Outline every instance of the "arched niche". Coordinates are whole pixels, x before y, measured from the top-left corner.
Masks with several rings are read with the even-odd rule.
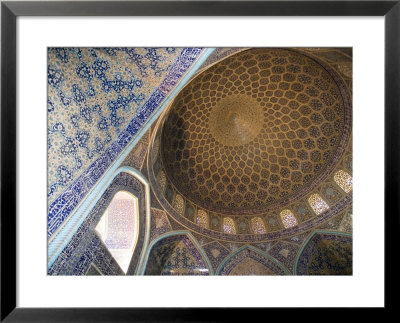
[[[295,267],[295,274],[300,275],[352,275],[352,238],[351,234],[336,232],[320,231],[316,231],[307,239],[299,253]]]
[[[255,248],[248,246],[244,246],[225,259],[217,271],[217,275],[288,275],[289,272],[279,261],[272,257],[263,253]]]
[[[213,273],[212,268],[206,255],[194,237],[189,232],[176,232],[172,234],[168,233],[153,241],[153,242],[150,246],[146,265],[144,275],[212,275]]]
[[[105,242],[99,234],[98,229],[99,224],[115,198],[117,196],[123,192],[125,194],[133,197],[136,205],[135,227],[135,241],[129,263],[128,268],[122,268],[126,275],[135,275],[139,267],[139,263],[145,242],[146,224],[146,218],[150,216],[147,212],[146,201],[145,187],[143,183],[131,173],[127,172],[121,172],[116,175],[111,185],[107,189],[91,213],[96,213],[95,218],[93,222],[92,229],[105,247],[108,248]],[[114,255],[109,251],[114,259]]]

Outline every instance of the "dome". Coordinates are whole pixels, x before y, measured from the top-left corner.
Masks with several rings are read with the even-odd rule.
[[[219,48],[48,48],[48,159],[54,161],[48,168],[48,275],[338,275],[352,275],[353,233],[352,74],[353,48]]]
[[[161,159],[167,178],[185,199],[206,210],[228,215],[254,215],[278,209],[305,196],[330,174],[342,155],[349,139],[351,122],[351,99],[346,87],[336,73],[315,58],[300,51],[285,49],[250,49],[238,53],[215,64],[198,75],[176,96],[164,119],[161,137]]]

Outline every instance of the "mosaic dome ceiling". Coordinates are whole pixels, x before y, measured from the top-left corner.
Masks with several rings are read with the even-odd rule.
[[[174,100],[166,115],[161,138],[161,156],[163,167],[169,180],[186,199],[207,210],[224,214],[239,215],[252,215],[277,209],[306,195],[330,174],[342,155],[349,138],[351,129],[351,98],[345,85],[333,70],[320,61],[300,51],[284,49],[253,49],[240,52],[217,63],[194,78]]]

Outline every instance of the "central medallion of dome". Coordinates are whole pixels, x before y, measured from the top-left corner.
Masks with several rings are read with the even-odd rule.
[[[258,101],[248,95],[238,94],[233,94],[222,99],[214,106],[210,113],[209,124],[210,133],[217,142],[230,147],[243,145],[253,140],[259,133],[263,126],[263,111]]]
[[[241,215],[252,215],[276,209],[307,194],[326,177],[340,158],[348,141],[351,125],[351,106],[347,89],[334,72],[317,60],[298,51],[282,49],[251,49],[233,55],[217,63],[195,77],[175,98],[164,118],[161,136],[161,157],[162,167],[168,180],[185,199],[206,210],[222,214]]]

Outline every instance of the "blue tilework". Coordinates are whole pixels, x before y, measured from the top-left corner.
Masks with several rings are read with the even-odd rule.
[[[58,197],[48,206],[48,237],[51,237],[93,186],[127,145],[134,137],[179,81],[185,74],[194,62],[204,50],[201,48],[185,48],[178,57],[159,87],[152,93],[143,105],[137,112],[136,116],[130,121],[126,128],[119,133],[117,138],[71,185]],[[50,69],[49,73],[49,83],[53,86],[59,86],[62,75]],[[81,100],[79,90],[76,88],[76,100]],[[133,54],[132,55],[132,60],[138,59]],[[87,79],[91,76],[83,73]],[[61,57],[66,57],[64,52]],[[52,109],[50,103],[48,109]],[[143,68],[143,73],[147,72]],[[139,66],[140,62],[136,61]]]

